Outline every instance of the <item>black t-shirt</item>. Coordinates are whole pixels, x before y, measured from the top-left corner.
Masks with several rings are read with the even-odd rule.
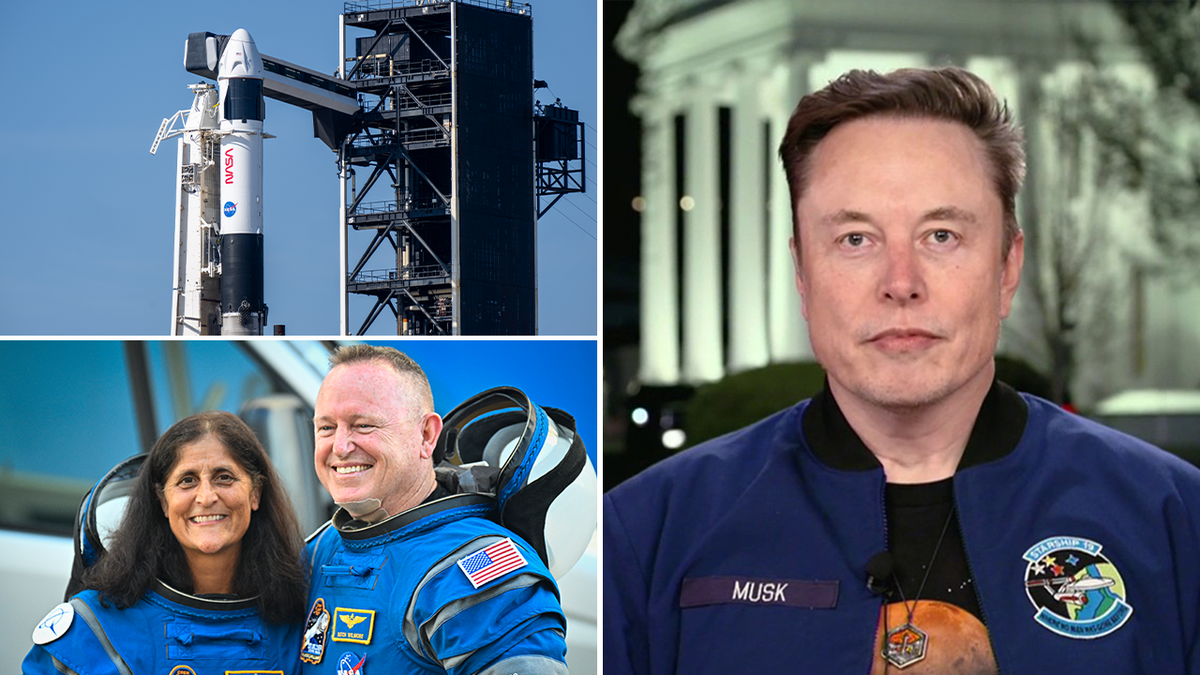
[[[953,478],[921,484],[887,484],[885,492],[888,548],[892,555],[894,576],[888,582],[889,602],[899,602],[902,596],[896,592],[895,581],[899,580],[903,598],[912,603],[919,596],[921,600],[940,600],[966,609],[982,622],[982,616],[965,552],[957,516],[951,514],[953,507]],[[928,569],[928,576],[922,591],[921,586]]]

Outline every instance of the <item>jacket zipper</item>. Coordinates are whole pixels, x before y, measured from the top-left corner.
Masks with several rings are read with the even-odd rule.
[[[886,592],[880,598],[879,610],[876,614],[876,622],[871,633],[870,644],[870,657],[868,661],[867,675],[870,675],[873,670],[875,661],[880,655],[876,652],[875,639],[883,627],[887,611],[888,598]],[[879,493],[880,499],[879,503],[883,525],[883,550],[888,550],[888,522],[886,508],[886,477],[881,470],[881,481]],[[887,664],[885,660],[885,674],[887,671]],[[882,638],[886,642],[886,633]]]
[[[961,511],[958,507],[958,494],[955,490],[953,507],[956,511],[955,515],[956,523],[962,543],[964,556],[972,583],[972,588],[978,602],[981,616],[989,642],[989,647],[992,651],[993,658],[996,664],[996,671],[997,675],[1001,674],[1000,662],[991,631],[977,577],[972,568],[970,553],[967,546],[967,541],[961,518]]]

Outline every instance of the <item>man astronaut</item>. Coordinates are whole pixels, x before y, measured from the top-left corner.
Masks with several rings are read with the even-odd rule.
[[[316,472],[339,507],[329,526],[312,537],[307,548],[312,564],[308,618],[301,654],[303,672],[341,675],[404,672],[558,675],[565,672],[565,621],[553,576],[533,546],[487,517],[495,511],[495,501],[476,494],[457,494],[457,485],[439,483],[432,459],[443,421],[434,411],[429,383],[418,364],[392,348],[356,345],[335,352],[315,404]]]
[[[649,675],[743,672],[969,674],[1056,672],[1200,673],[1200,471],[1172,455],[1013,390],[995,379],[994,351],[1022,273],[1024,238],[1015,216],[1015,197],[1025,174],[1022,133],[986,83],[962,69],[850,72],[799,101],[780,148],[792,198],[795,280],[814,353],[828,375],[823,392],[765,420],[661,462],[606,494],[604,508],[604,672]]]

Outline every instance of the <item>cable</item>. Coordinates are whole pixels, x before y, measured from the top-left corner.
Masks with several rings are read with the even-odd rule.
[[[594,240],[597,238],[589,232],[564,213],[559,210],[558,215],[559,215],[566,219]]]
[[[594,215],[589,214],[569,200],[562,200],[571,205],[593,221],[593,222],[597,221]]]

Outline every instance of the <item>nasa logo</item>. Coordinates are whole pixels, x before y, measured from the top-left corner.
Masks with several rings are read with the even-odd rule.
[[[233,172],[234,160],[231,147],[225,150],[225,184],[232,184],[234,175]]]
[[[337,667],[337,675],[364,675],[365,654],[360,658],[353,652],[344,652],[339,660]]]
[[[225,217],[233,217],[236,212],[237,206],[233,201],[229,201],[224,204],[223,208],[223,212]]]
[[[61,637],[70,626],[74,617],[74,608],[68,603],[61,603],[50,611],[34,629],[32,637],[34,643],[41,645],[49,643]]]
[[[1104,636],[1120,628],[1131,616],[1133,609],[1126,601],[1126,589],[1122,577],[1108,558],[1101,554],[1102,546],[1094,541],[1074,536],[1057,536],[1045,539],[1029,549],[1023,556],[1027,563],[1025,578],[1026,594],[1036,610],[1034,620],[1056,634],[1078,639],[1092,639]]]
[[[330,620],[329,612],[325,608],[323,599],[318,598],[313,605],[307,620],[303,637],[300,660],[312,664],[317,664],[321,661],[325,649]]]

